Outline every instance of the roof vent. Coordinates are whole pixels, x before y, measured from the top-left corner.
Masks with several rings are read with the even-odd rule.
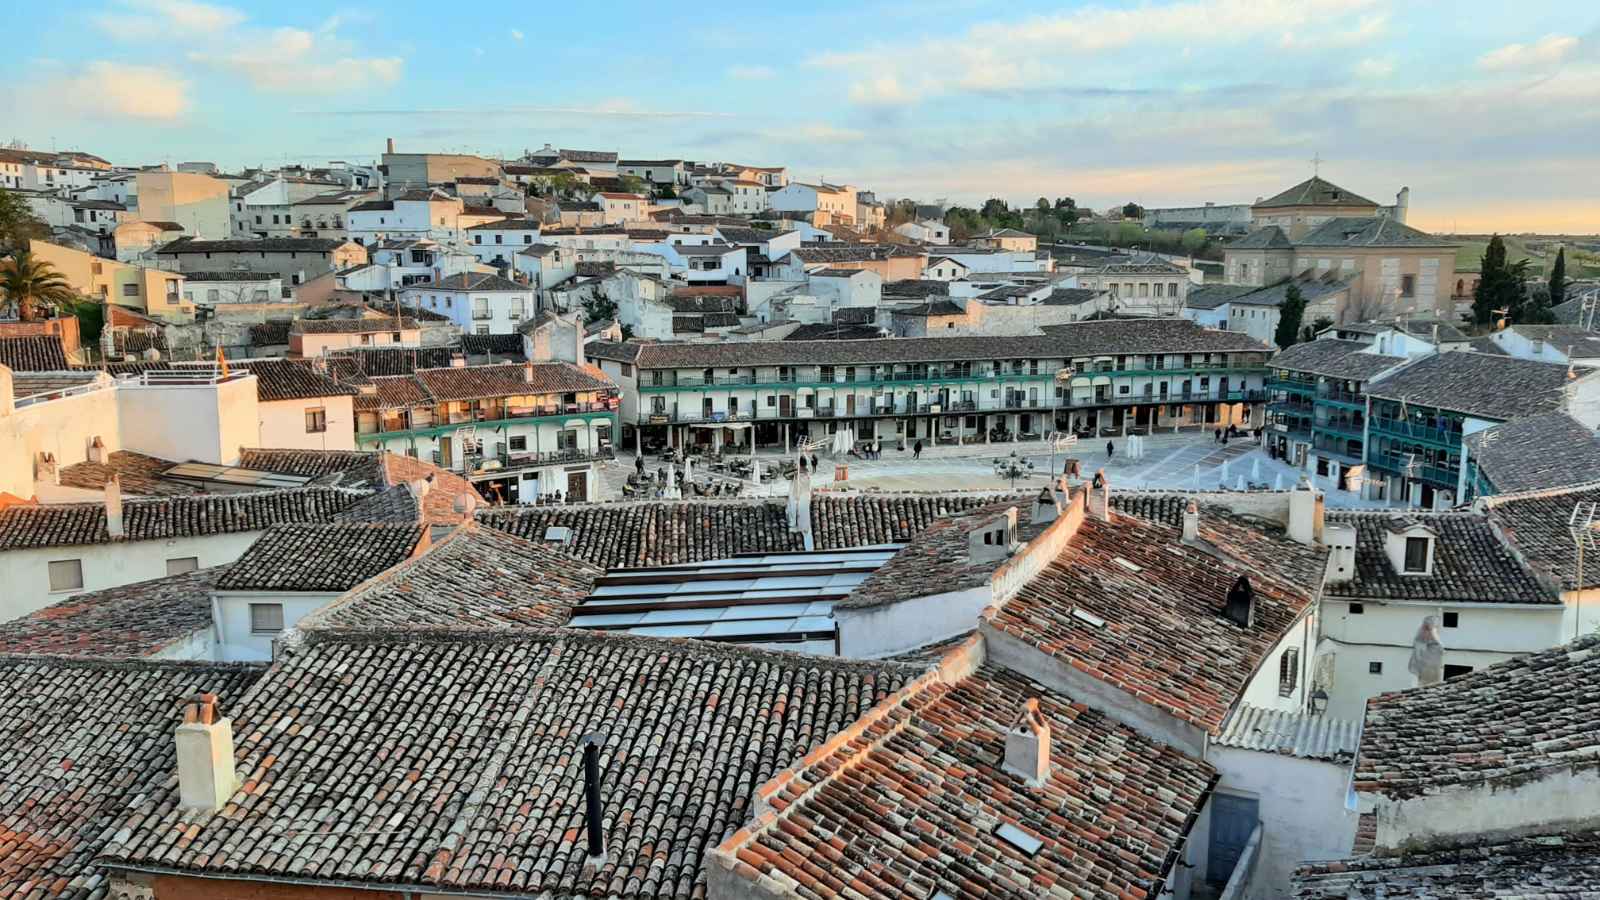
[[[546,529],[544,536],[545,541],[551,543],[565,544],[570,543],[572,535],[571,528],[564,526],[551,526]]]
[[[1250,628],[1253,623],[1254,601],[1254,591],[1247,576],[1241,574],[1229,589],[1223,614],[1225,618],[1244,628]]]
[[[587,865],[598,868],[606,862],[602,821],[602,807],[600,795],[600,779],[598,757],[599,738],[594,735],[585,735],[581,740],[583,752],[585,802],[586,806],[585,817],[587,840]]]
[[[1122,557],[1114,557],[1112,561],[1132,573],[1141,573],[1144,568]]]
[[[1106,620],[1100,617],[1078,607],[1074,607],[1071,611],[1071,615],[1075,618],[1095,628],[1103,628],[1106,624]]]

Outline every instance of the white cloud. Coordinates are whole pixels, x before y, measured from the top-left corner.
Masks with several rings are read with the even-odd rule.
[[[817,122],[787,128],[766,130],[760,133],[761,138],[776,142],[845,143],[852,143],[864,140],[866,136],[865,132],[853,129],[842,128],[825,123]]]
[[[744,80],[763,80],[772,78],[776,76],[776,71],[769,66],[757,65],[739,65],[730,67],[727,71],[728,77]]]
[[[516,41],[520,42],[524,40],[525,35],[521,30],[513,28],[509,32],[511,38]]]
[[[1392,75],[1396,67],[1393,59],[1386,57],[1371,57],[1360,60],[1355,66],[1353,71],[1358,77],[1367,78],[1384,78]]]
[[[363,56],[336,33],[341,25],[362,20],[364,13],[337,13],[321,21],[314,30],[291,27],[270,27],[248,24],[246,15],[236,8],[186,0],[117,0],[115,7],[94,17],[94,23],[117,39],[131,42],[159,38],[188,38],[191,49],[184,58],[188,63],[242,78],[260,90],[289,93],[332,93],[373,88],[399,80],[404,60],[391,56]]]
[[[1567,35],[1549,34],[1533,44],[1513,43],[1485,53],[1476,62],[1481,69],[1492,71],[1537,68],[1559,64],[1570,56],[1581,43],[1579,38]]]
[[[1031,18],[980,23],[959,34],[899,43],[882,43],[856,51],[819,53],[807,60],[810,65],[850,72],[874,73],[851,83],[849,98],[863,105],[898,103],[953,92],[994,92],[1065,85],[1083,75],[1086,59],[1121,53],[1142,61],[1152,54],[1191,52],[1196,48],[1221,48],[1273,39],[1282,47],[1298,47],[1297,33],[1317,34],[1322,45],[1353,46],[1372,41],[1387,32],[1387,15],[1372,11],[1386,0],[1180,0],[1125,8],[1094,6]]]
[[[41,113],[64,113],[68,115],[154,121],[174,121],[182,118],[189,109],[189,82],[169,69],[95,60],[86,65],[79,74],[43,82],[34,93]]]

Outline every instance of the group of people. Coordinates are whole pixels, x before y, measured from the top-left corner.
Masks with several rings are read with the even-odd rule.
[[[858,452],[857,448],[852,448],[849,452],[851,456],[859,459],[874,460],[881,458],[881,445],[879,441],[874,440],[861,446]]]

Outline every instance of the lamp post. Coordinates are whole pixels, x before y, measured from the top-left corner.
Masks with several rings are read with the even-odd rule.
[[[1033,463],[1020,457],[1015,450],[1006,457],[994,459],[994,468],[996,476],[1005,479],[1009,479],[1011,488],[1014,491],[1016,479],[1032,476],[1034,469]]]

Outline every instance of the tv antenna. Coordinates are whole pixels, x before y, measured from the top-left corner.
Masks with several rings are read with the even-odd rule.
[[[1584,582],[1585,553],[1596,549],[1597,511],[1597,503],[1593,501],[1580,501],[1575,504],[1569,518],[1569,532],[1574,544],[1576,553],[1574,577],[1575,588],[1582,591]],[[1580,604],[1579,615],[1575,616],[1573,638],[1579,637],[1582,628]]]

